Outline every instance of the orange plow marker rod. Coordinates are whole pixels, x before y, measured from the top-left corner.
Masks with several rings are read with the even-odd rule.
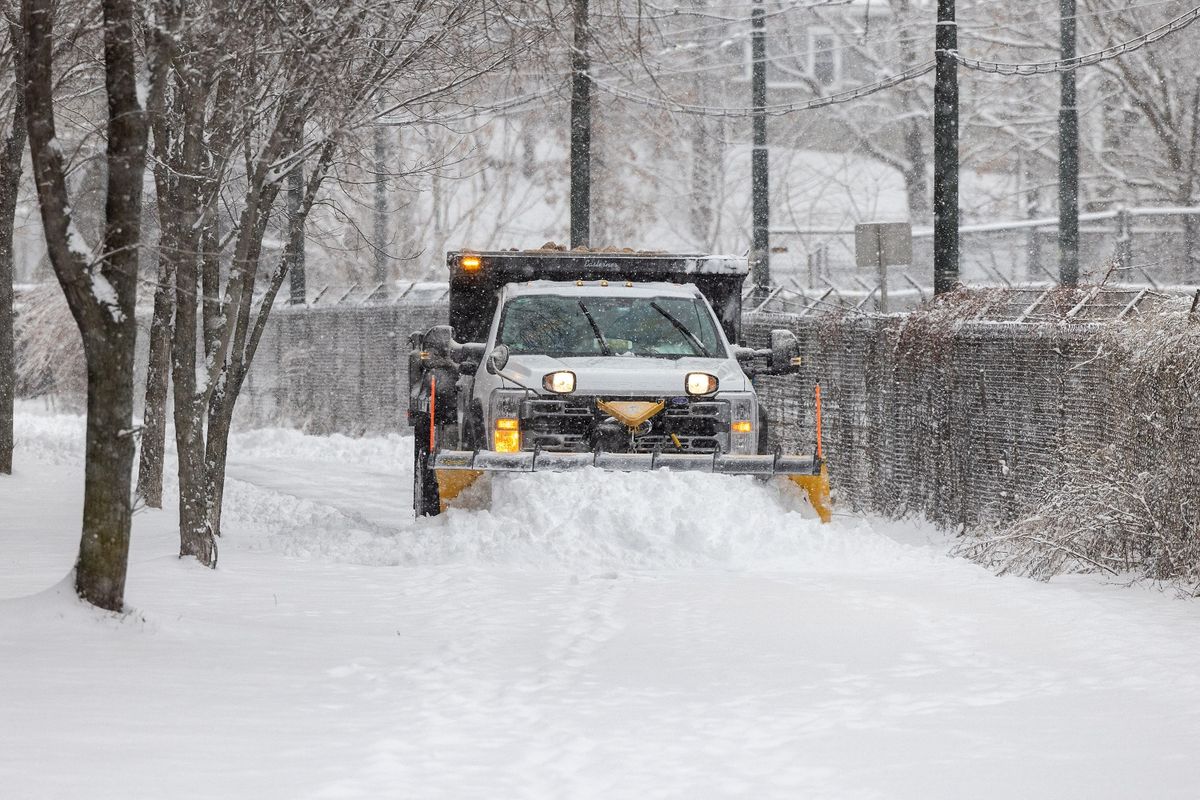
[[[818,459],[823,458],[822,439],[822,418],[821,389],[820,385],[816,383],[815,390],[815,414],[816,436],[816,452]]]
[[[430,378],[430,452],[433,453],[433,420],[437,419],[438,401],[438,378]],[[818,454],[822,451],[817,450]]]

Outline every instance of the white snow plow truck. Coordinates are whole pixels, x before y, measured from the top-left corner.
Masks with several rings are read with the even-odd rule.
[[[450,323],[411,336],[409,421],[415,432],[414,509],[418,516],[439,514],[467,487],[485,473],[571,470],[589,467],[620,471],[685,470],[764,477],[785,476],[802,489],[824,522],[831,514],[828,477],[821,453],[794,455],[767,451],[766,417],[751,379],[757,375],[786,375],[800,368],[799,345],[791,331],[772,330],[769,349],[752,349],[740,345],[742,287],[749,269],[741,257],[543,249],[531,251],[448,252]]]

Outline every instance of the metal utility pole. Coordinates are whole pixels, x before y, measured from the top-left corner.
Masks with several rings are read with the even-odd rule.
[[[957,30],[955,18],[955,0],[938,0],[935,46],[934,130],[934,291],[938,294],[953,290],[958,283],[959,265],[959,175],[958,130]]]
[[[1061,73],[1061,100],[1059,116],[1059,235],[1060,281],[1063,286],[1077,286],[1079,277],[1079,136],[1075,70],[1067,70]],[[1076,58],[1076,0],[1060,0],[1060,27],[1061,59],[1066,60]]]
[[[573,30],[570,158],[570,244],[572,248],[589,245],[590,236],[591,88],[589,48],[589,0],[574,0]]]
[[[753,281],[758,295],[764,296],[770,289],[769,197],[768,151],[765,107],[767,98],[766,67],[765,11],[761,0],[755,0],[751,18],[752,72],[753,141],[751,169],[752,211],[752,244],[750,254]]]
[[[387,282],[389,270],[387,251],[388,239],[387,191],[386,180],[388,155],[387,148],[387,138],[388,130],[383,124],[375,124],[374,129],[374,149],[375,171],[374,194],[374,218],[373,223],[375,280],[378,285]]]
[[[303,163],[298,163],[288,175],[287,188],[288,250],[290,257],[288,268],[290,284],[290,305],[302,305],[306,304],[305,243],[304,226],[300,216],[303,201],[304,187]]]

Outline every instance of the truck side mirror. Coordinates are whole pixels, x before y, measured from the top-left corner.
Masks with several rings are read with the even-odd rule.
[[[763,355],[763,351],[758,350],[751,348],[738,345],[733,345],[731,348],[734,356],[737,361],[743,363],[751,362],[756,358]]]
[[[771,345],[770,366],[771,373],[780,375],[796,373],[801,363],[799,342],[797,338],[791,331],[784,329],[776,329],[771,331],[770,338]]]
[[[493,375],[498,374],[504,369],[508,362],[509,358],[509,348],[505,345],[501,344],[496,346],[489,354],[486,361],[486,367],[488,372]]]
[[[456,344],[452,353],[452,359],[459,364],[469,364],[477,367],[483,359],[487,346],[483,343],[479,343],[467,342],[469,343]]]

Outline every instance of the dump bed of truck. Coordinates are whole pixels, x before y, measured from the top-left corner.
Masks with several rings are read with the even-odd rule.
[[[566,281],[614,281],[686,283],[695,285],[710,301],[731,341],[739,341],[742,286],[749,272],[747,260],[742,256],[685,254],[621,250],[572,250],[540,249],[536,250],[476,251],[452,251],[447,254],[447,265],[450,272],[450,322],[459,341],[483,341],[495,310],[496,291],[505,284],[539,280]]]

